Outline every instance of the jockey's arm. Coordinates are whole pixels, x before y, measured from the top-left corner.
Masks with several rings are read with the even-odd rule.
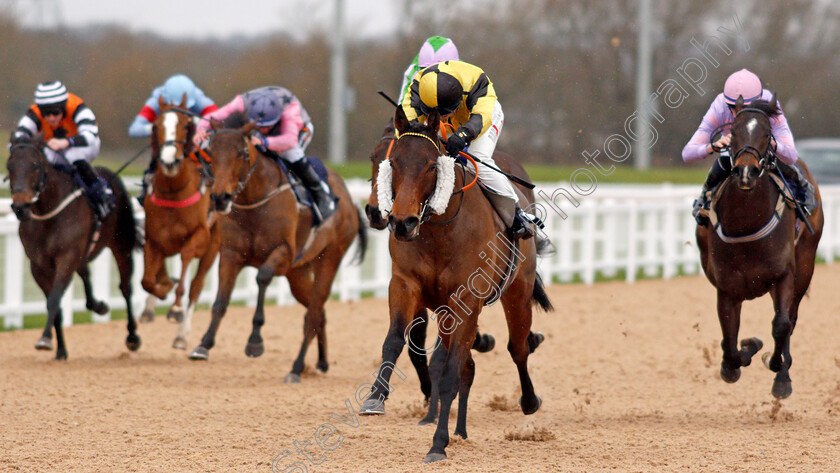
[[[96,122],[96,118],[92,110],[82,103],[76,110],[72,118],[76,124],[78,130],[77,134],[67,138],[70,147],[86,147],[98,141],[99,128]]]
[[[711,135],[720,124],[718,99],[716,99],[712,104],[704,116],[700,125],[682,151],[682,159],[687,163],[699,161],[710,155],[713,151],[710,144]]]
[[[278,135],[266,137],[267,148],[272,151],[281,153],[298,146],[298,139],[300,132],[304,126],[300,111],[300,103],[294,100],[287,105],[282,114],[280,120],[280,127],[281,133]]]
[[[219,109],[205,115],[198,125],[196,131],[193,141],[196,146],[200,146],[202,142],[207,139],[210,126],[211,119],[222,121],[235,112],[244,112],[244,102],[241,95],[237,95],[233,100]]]
[[[776,156],[787,164],[791,165],[795,164],[798,159],[798,154],[795,145],[793,136],[783,112],[779,115],[771,118],[772,134],[775,139],[776,145]]]

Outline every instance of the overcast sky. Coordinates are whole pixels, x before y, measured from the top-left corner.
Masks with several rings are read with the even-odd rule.
[[[117,24],[136,32],[151,32],[171,38],[205,39],[210,38],[224,39],[236,35],[251,36],[282,31],[298,37],[315,27],[327,28],[332,20],[334,0],[0,0],[6,7],[11,9],[23,24],[30,27],[46,27],[61,22],[66,26],[77,27],[92,24]],[[395,32],[404,0],[344,0],[348,32],[353,37],[370,37],[387,35]]]

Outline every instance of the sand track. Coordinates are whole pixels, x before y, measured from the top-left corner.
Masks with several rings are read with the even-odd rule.
[[[544,402],[539,413],[525,418],[516,408],[518,384],[515,367],[505,349],[507,337],[500,307],[483,312],[480,327],[498,338],[495,352],[475,355],[477,368],[468,417],[469,439],[452,441],[447,462],[427,466],[421,462],[431,443],[433,427],[417,427],[422,399],[415,374],[404,351],[398,365],[407,379],[392,378],[394,388],[385,417],[359,418],[357,428],[342,424],[357,387],[373,380],[387,326],[387,302],[377,299],[327,305],[330,370],[325,376],[312,372],[316,352],[311,347],[302,385],[282,384],[300,344],[303,308],[269,308],[264,333],[267,353],[258,359],[246,358],[243,351],[250,328],[251,309],[233,308],[226,317],[208,362],[190,362],[185,353],[169,348],[177,328],[162,319],[139,328],[144,343],[138,354],[125,351],[125,323],[76,326],[66,331],[70,361],[56,363],[48,353],[33,350],[40,331],[0,332],[0,471],[268,472],[275,457],[286,449],[292,453],[278,464],[283,468],[302,461],[310,472],[379,471],[477,471],[652,472],[840,471],[840,337],[838,331],[840,266],[818,266],[810,296],[803,303],[792,343],[794,396],[778,404],[769,394],[773,376],[756,357],[737,383],[729,386],[718,378],[721,354],[713,288],[700,276],[666,281],[549,287],[556,313],[535,315],[534,327],[548,337],[529,362],[534,383]],[[758,336],[770,347],[772,308],[769,297],[744,305],[741,337]],[[312,439],[320,424],[336,424],[342,442],[326,453]],[[195,347],[208,323],[208,311],[196,313],[189,345]],[[307,441],[314,464],[295,451],[294,441],[302,446]],[[537,437],[544,441],[507,441],[513,436]]]

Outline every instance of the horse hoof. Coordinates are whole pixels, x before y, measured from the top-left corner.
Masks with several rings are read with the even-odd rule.
[[[284,383],[289,384],[299,384],[301,383],[301,379],[299,374],[293,373],[288,373],[284,378]]]
[[[184,313],[182,310],[170,309],[167,315],[167,320],[174,323],[179,323],[179,324],[183,321]]]
[[[728,383],[732,384],[739,380],[741,373],[741,368],[732,369],[728,369],[721,366],[720,375],[721,379]]]
[[[95,301],[94,303],[86,305],[86,308],[100,315],[104,315],[110,310],[108,305],[101,301]]]
[[[319,360],[316,364],[316,370],[317,370],[322,373],[327,373],[327,372],[329,368],[329,364],[327,361],[323,360]]]
[[[128,335],[126,339],[126,347],[132,352],[136,351],[140,348],[141,344],[141,340],[138,335],[134,334],[135,335]]]
[[[538,411],[542,404],[541,398],[537,395],[535,395],[535,402],[533,406],[526,406],[523,402],[523,398],[520,398],[520,404],[524,415],[529,415],[533,414]]]
[[[369,398],[365,400],[360,411],[359,410],[359,415],[385,415],[385,407],[384,400],[372,399]]]
[[[36,342],[35,347],[38,350],[52,350],[53,348],[52,342],[51,338],[43,337],[42,337]]]
[[[488,334],[481,335],[481,342],[476,349],[477,352],[482,353],[486,353],[492,351],[495,346],[495,339],[492,335]]]
[[[424,463],[431,463],[447,459],[447,457],[445,453],[428,453],[425,458]]]
[[[65,350],[64,352],[60,351],[56,354],[55,360],[60,361],[66,361],[68,357],[67,353]]]
[[[541,332],[536,332],[538,333],[531,332],[527,339],[528,347],[529,345],[529,353],[533,353],[540,344],[544,341],[545,337]]]
[[[194,360],[206,361],[209,357],[209,353],[208,349],[202,346],[198,346],[189,354],[189,359]]]
[[[153,311],[145,310],[144,310],[140,316],[139,321],[139,323],[151,323],[153,322],[155,317],[155,313]]]
[[[461,438],[466,440],[468,437],[468,436],[465,430],[463,431],[456,429],[454,433],[454,435],[460,436]]]
[[[419,427],[420,426],[429,425],[436,425],[437,423],[437,419],[436,417],[431,419],[425,418],[424,418],[418,422]]]
[[[775,380],[774,381],[771,392],[773,396],[777,399],[785,399],[791,396],[792,392],[792,384],[790,380],[785,381]]]
[[[246,345],[245,352],[246,356],[254,358],[261,356],[265,351],[264,347],[264,343],[261,341],[257,343],[250,343],[250,342]]]
[[[182,337],[179,336],[174,339],[172,346],[173,349],[186,350],[187,348],[187,341]]]
[[[760,351],[763,347],[763,343],[758,337],[753,337],[748,339],[743,339],[740,343],[741,349],[746,349],[750,356],[751,357]]]

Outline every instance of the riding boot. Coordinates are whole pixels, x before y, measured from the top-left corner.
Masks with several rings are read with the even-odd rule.
[[[151,185],[155,171],[151,165],[149,168],[145,170],[143,176],[141,184],[141,188],[139,194],[137,195],[137,199],[142,207],[149,188]]]
[[[802,203],[805,212],[810,216],[818,206],[815,196],[815,188],[805,177],[797,165],[789,165],[778,159],[776,165],[780,172],[786,180],[789,180],[796,183],[797,192],[796,199]]]
[[[104,180],[98,177],[90,163],[84,160],[77,160],[73,164],[76,171],[79,175],[87,188],[86,196],[98,219],[103,220],[110,212],[114,206],[114,196],[112,191],[106,184]]]
[[[512,224],[509,229],[511,236],[515,239],[521,239],[526,240],[536,235],[536,226],[543,230],[544,224],[540,219],[533,215],[524,211],[517,202],[515,208],[515,212]]]
[[[692,213],[699,226],[705,226],[709,221],[707,217],[700,210],[709,211],[711,202],[708,196],[709,191],[713,190],[728,176],[731,171],[731,162],[729,156],[728,150],[724,150],[713,164],[710,169],[709,173],[702,187],[700,197],[695,200],[693,206]]]
[[[305,157],[289,164],[292,170],[301,180],[313,196],[316,206],[315,210],[318,214],[318,218],[322,222],[328,219],[336,210],[336,198],[332,195],[326,182],[322,181],[311,165],[308,159]]]

